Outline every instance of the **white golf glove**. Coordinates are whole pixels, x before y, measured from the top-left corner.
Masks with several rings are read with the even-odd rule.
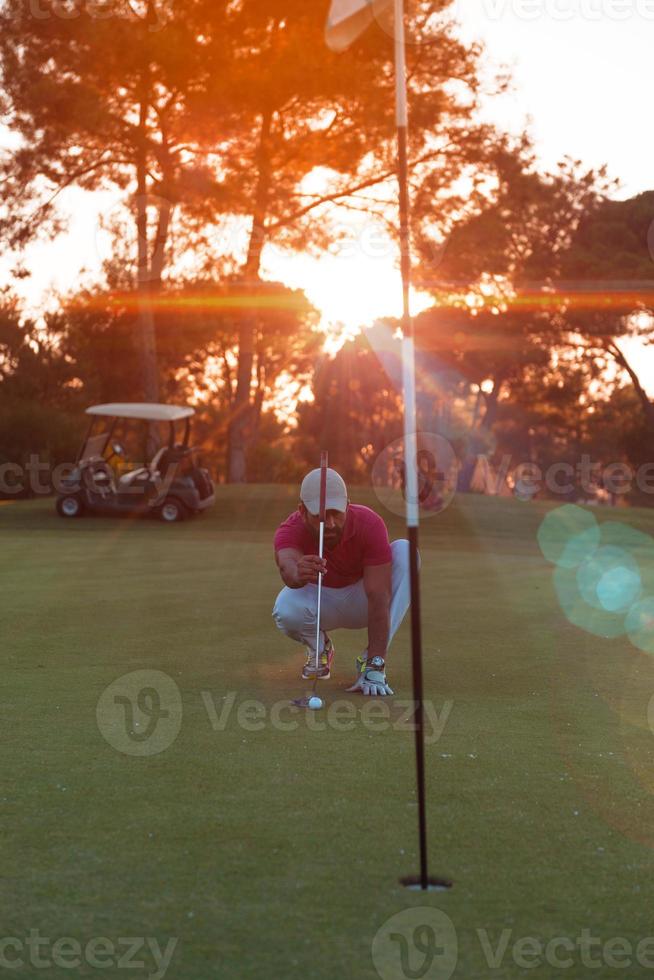
[[[393,691],[387,683],[384,660],[380,657],[374,657],[369,660],[364,656],[357,658],[358,677],[353,686],[347,689],[348,692],[360,692],[365,696],[379,696],[394,695]]]

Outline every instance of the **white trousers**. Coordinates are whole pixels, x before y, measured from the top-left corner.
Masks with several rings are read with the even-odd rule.
[[[278,629],[291,638],[305,645],[308,651],[315,656],[316,637],[317,585],[308,584],[299,589],[283,588],[277,597],[272,614]],[[351,585],[341,588],[322,588],[320,650],[324,647],[324,633],[337,629],[362,629],[368,626],[368,602],[362,578]],[[409,540],[400,539],[392,542],[392,581],[391,590],[389,644],[399,627],[410,604]]]

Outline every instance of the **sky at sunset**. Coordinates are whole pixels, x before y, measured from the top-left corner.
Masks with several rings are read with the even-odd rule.
[[[650,117],[651,93],[654,89],[654,59],[650,53],[654,31],[654,0],[456,0],[451,10],[464,40],[481,39],[487,46],[487,63],[509,66],[513,79],[513,91],[486,103],[483,115],[515,133],[527,128],[535,140],[540,160],[548,167],[566,153],[589,166],[608,165],[610,175],[619,178],[622,186],[615,196],[623,198],[653,187],[654,132]],[[303,256],[288,258],[272,250],[264,256],[264,274],[305,290],[312,302],[322,310],[325,324],[343,323],[352,330],[382,315],[398,315],[400,307],[400,282],[392,247],[373,241],[364,222],[352,226],[351,241],[337,253],[317,260]],[[95,269],[106,244],[98,230],[97,209],[112,207],[108,195],[90,201],[87,195],[72,189],[63,200],[71,218],[70,233],[54,244],[39,244],[30,249],[28,263],[32,276],[19,287],[34,308],[51,297],[54,289],[69,290],[81,281],[80,268]],[[645,358],[648,385],[654,392],[654,356]],[[425,304],[416,296],[416,309]]]

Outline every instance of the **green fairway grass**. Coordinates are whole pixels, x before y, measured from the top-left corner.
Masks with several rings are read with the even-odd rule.
[[[637,943],[653,935],[654,737],[646,717],[654,689],[654,664],[625,637],[611,640],[591,636],[566,622],[536,540],[538,525],[551,505],[462,495],[421,527],[423,629],[426,695],[445,727],[427,746],[428,830],[431,872],[455,880],[450,893],[411,893],[397,884],[400,876],[418,872],[413,734],[399,722],[412,690],[408,618],[392,645],[387,668],[396,699],[375,715],[359,695],[346,694],[366,633],[335,633],[335,670],[319,688],[327,709],[314,714],[282,710],[283,731],[269,713],[307,690],[300,679],[303,651],[276,630],[270,614],[280,582],[272,554],[272,531],[295,506],[295,487],[219,487],[215,509],[198,519],[169,527],[152,520],[58,519],[51,499],[0,505],[2,670],[2,937],[74,937],[82,946],[95,937],[177,939],[167,980],[352,980],[396,976],[448,977],[444,964],[421,974],[422,956],[412,950],[411,972],[378,973],[372,954],[373,938],[392,915],[415,908],[411,922],[420,926],[423,907],[445,911],[459,939],[454,978],[643,976],[654,972],[654,940],[648,948],[649,967],[635,961]],[[110,745],[99,728],[95,707],[108,685],[132,671],[163,671],[179,689],[182,725],[171,744],[156,755],[133,756]],[[584,929],[602,942],[590,951],[599,966],[584,966],[578,948],[571,966],[558,968],[513,944],[520,939],[576,941]],[[144,967],[30,966],[2,974],[30,977],[147,977],[156,971],[151,955],[140,952]],[[595,514],[654,534],[654,511],[606,510]],[[351,726],[329,725],[327,708],[336,701],[352,704]],[[601,946],[619,937],[633,945],[630,966],[615,944],[607,957]],[[495,968],[486,961],[484,941],[494,949],[505,939],[506,950]],[[385,512],[392,538],[404,536],[402,520]],[[373,494],[353,488],[353,500],[375,505]]]

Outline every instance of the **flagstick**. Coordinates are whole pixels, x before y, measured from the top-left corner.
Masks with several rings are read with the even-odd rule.
[[[413,691],[415,706],[415,741],[419,828],[420,872],[420,887],[425,891],[428,887],[428,874],[425,783],[423,688],[418,538],[419,513],[418,500],[415,371],[415,358],[413,325],[410,310],[411,273],[407,149],[407,129],[408,123],[403,0],[395,0],[395,42],[396,118],[397,124],[401,267],[403,299],[402,328],[402,362],[404,407],[405,475],[406,519],[410,551],[410,578]]]
[[[410,579],[413,685],[416,714],[415,738],[419,819],[420,877],[402,878],[402,883],[410,887],[447,889],[453,884],[449,881],[428,878],[425,791],[424,724],[418,544],[419,504],[418,495],[415,363],[414,339],[410,308],[410,249],[407,147],[407,98],[403,0],[394,0],[396,100],[401,261],[403,299],[402,332],[402,363],[404,407],[405,477],[406,517],[410,551]],[[334,51],[343,51],[364,31],[374,18],[374,0],[332,0],[326,28],[327,45]],[[379,0],[379,9],[390,7],[391,0]]]

